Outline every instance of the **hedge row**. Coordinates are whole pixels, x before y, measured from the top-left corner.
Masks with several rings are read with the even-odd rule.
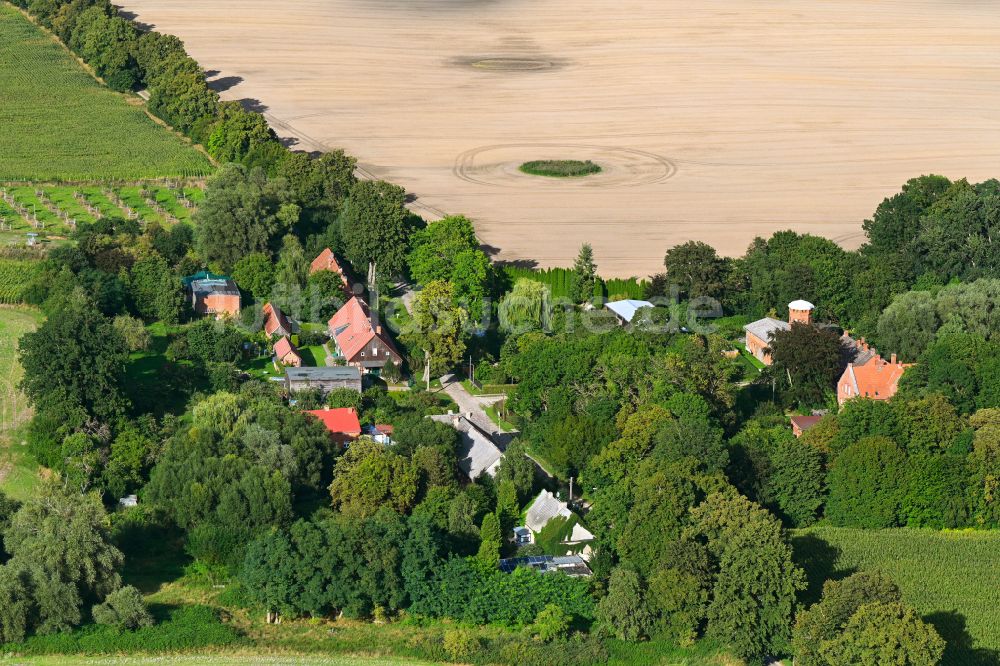
[[[33,655],[56,654],[111,654],[173,652],[206,647],[232,644],[241,639],[235,629],[221,622],[216,611],[208,607],[195,605],[166,610],[159,614],[154,606],[153,612],[164,616],[157,624],[132,631],[122,631],[109,626],[90,624],[72,631],[33,636],[19,644],[5,644],[0,648],[5,654]]]
[[[29,13],[91,67],[112,89],[123,91],[148,90],[150,111],[196,142],[204,145],[212,157],[219,161],[238,162],[272,171],[289,154],[260,113],[246,110],[237,102],[222,102],[217,93],[209,87],[205,72],[197,62],[189,56],[181,40],[175,37],[144,29],[122,14],[109,0],[50,0],[46,2],[11,0]]]
[[[548,287],[553,298],[569,298],[571,291],[574,272],[570,269],[562,268],[539,269],[508,265],[502,265],[501,271],[506,281],[512,286],[518,279],[528,279],[543,283]],[[645,297],[648,283],[634,278],[622,279],[617,278],[606,280],[599,279],[595,287],[594,296],[599,299],[615,300],[628,299],[641,299]]]

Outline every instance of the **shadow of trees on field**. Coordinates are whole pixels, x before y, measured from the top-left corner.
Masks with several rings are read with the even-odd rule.
[[[952,611],[940,611],[926,615],[922,618],[932,625],[946,642],[946,646],[943,658],[941,662],[943,666],[1000,666],[1000,652],[990,649],[975,647],[973,638],[968,632],[966,618],[956,610]]]
[[[807,607],[819,601],[822,594],[823,583],[829,579],[842,579],[854,573],[853,569],[836,570],[837,562],[840,555],[840,549],[814,534],[807,533],[792,536],[791,541],[794,562],[805,571],[807,578],[807,588],[799,595],[799,600],[803,607]]]
[[[234,87],[243,81],[243,77],[237,76],[226,76],[213,79],[208,81],[207,84],[210,89],[217,92],[224,92]]]
[[[236,101],[248,112],[264,113],[270,108],[260,100],[255,98],[244,98]]]
[[[514,268],[518,268],[533,269],[538,267],[538,262],[530,259],[526,259],[522,260],[513,260],[497,262],[497,266],[500,267],[508,266]],[[489,256],[495,256],[502,250],[493,246],[485,245],[481,245],[482,250]]]
[[[155,24],[146,23],[138,20],[138,14],[135,12],[119,8],[118,14],[120,17],[132,22],[136,28],[143,32],[147,32],[155,29]]]
[[[807,588],[799,596],[800,608],[807,608],[821,599],[823,583],[827,580],[840,580],[854,573],[857,569],[839,566],[840,549],[815,534],[804,533],[791,535],[794,562],[806,572]],[[937,611],[924,615],[923,619],[934,627],[946,642],[946,648],[941,664],[945,666],[1000,666],[1000,651],[975,646],[974,640],[968,631],[966,617],[956,610],[948,611]]]

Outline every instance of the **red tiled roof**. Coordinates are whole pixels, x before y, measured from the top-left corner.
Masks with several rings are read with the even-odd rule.
[[[310,274],[325,270],[328,270],[340,274],[346,283],[346,278],[342,269],[337,261],[335,256],[329,248],[325,248],[311,263],[310,268]]]
[[[290,325],[287,318],[277,306],[273,306],[271,303],[267,303],[262,307],[262,312],[265,316],[264,329],[266,334],[270,336],[280,331],[287,333],[291,333]]]
[[[790,422],[801,430],[805,431],[818,423],[823,417],[812,415],[808,416],[802,415],[795,415],[790,417]]]
[[[331,433],[335,434],[355,436],[360,436],[361,432],[361,427],[357,414],[353,408],[327,408],[316,410],[308,410],[305,412],[314,416],[322,422]]]
[[[365,303],[355,296],[332,316],[328,323],[330,331],[345,358],[350,359],[354,357],[373,339],[377,337],[398,356],[398,352],[387,335],[378,334],[372,325],[370,313]]]
[[[282,336],[274,345],[274,350],[275,354],[279,360],[284,359],[284,357],[291,353],[300,358],[298,351],[287,336]]]
[[[863,397],[886,400],[894,396],[898,388],[898,383],[907,368],[913,365],[886,361],[879,356],[875,356],[872,360],[862,365],[849,364],[845,372],[841,382],[846,380],[853,389],[852,394],[848,397]]]
[[[392,435],[394,431],[394,426],[387,424],[375,424],[374,429],[378,432],[387,435]]]

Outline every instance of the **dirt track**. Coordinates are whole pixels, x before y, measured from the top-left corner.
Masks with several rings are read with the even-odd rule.
[[[929,172],[978,180],[1000,175],[1000,12],[983,0],[704,0],[288,0],[124,0],[140,20],[183,38],[194,57],[215,74],[224,98],[255,100],[281,135],[297,138],[302,149],[343,146],[372,174],[398,183],[417,195],[424,212],[465,213],[475,220],[481,239],[505,259],[537,260],[541,265],[568,265],[582,242],[592,242],[602,275],[645,275],[660,269],[665,248],[691,238],[708,241],[727,254],[741,254],[753,237],[787,227],[827,236],[851,248],[861,243],[861,221],[907,178]],[[515,169],[523,160],[592,158],[606,169],[601,175],[570,181],[528,177]]]

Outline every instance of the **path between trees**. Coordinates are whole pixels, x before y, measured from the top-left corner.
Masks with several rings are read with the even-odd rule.
[[[474,396],[468,392],[454,374],[441,376],[440,381],[444,391],[458,406],[459,411],[475,425],[496,439],[503,437],[509,437],[511,433],[503,433],[500,429],[489,417],[485,411],[485,407],[491,406],[502,400],[504,396]]]
[[[442,389],[458,406],[461,413],[480,429],[488,433],[503,451],[520,433],[516,431],[501,431],[498,425],[493,422],[486,413],[484,408],[494,405],[504,399],[503,395],[483,396],[472,396],[453,374],[440,377]],[[549,478],[555,478],[541,463],[529,454],[525,453],[542,473]]]

